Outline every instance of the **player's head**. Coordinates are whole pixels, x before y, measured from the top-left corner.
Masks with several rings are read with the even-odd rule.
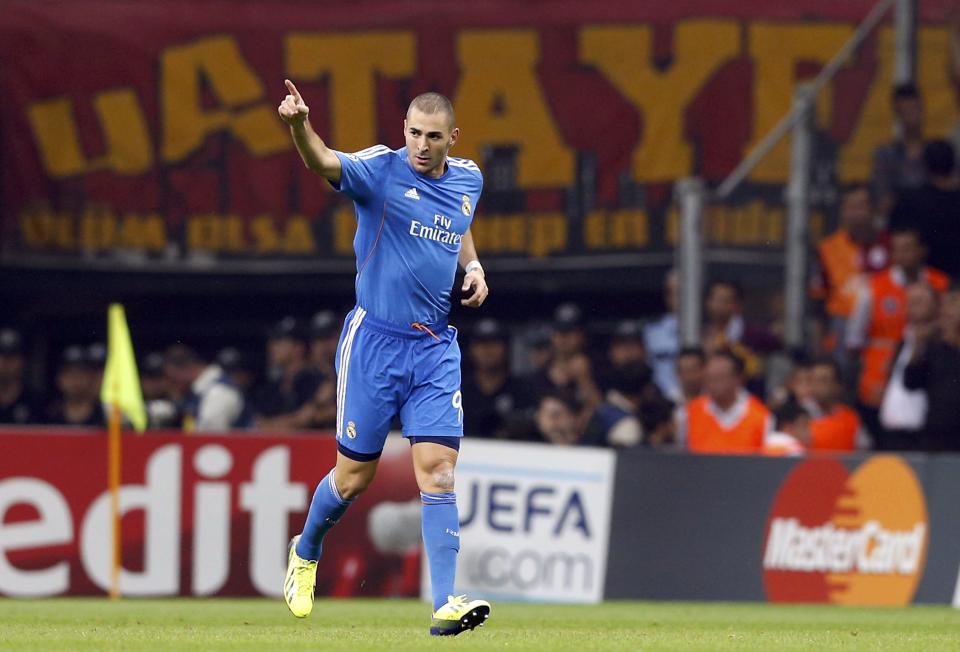
[[[459,135],[459,130],[455,125],[455,114],[450,100],[439,93],[429,92],[417,96],[410,104],[404,122],[404,130],[407,152],[410,163],[416,171],[424,175],[437,177],[443,174],[445,167],[445,159],[450,149],[455,143]]]

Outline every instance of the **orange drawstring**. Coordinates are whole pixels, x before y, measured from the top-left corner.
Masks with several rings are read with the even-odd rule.
[[[411,323],[412,328],[426,332],[439,342],[440,338],[428,327],[418,322]]]

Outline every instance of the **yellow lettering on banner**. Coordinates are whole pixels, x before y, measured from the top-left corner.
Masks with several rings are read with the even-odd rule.
[[[272,102],[264,102],[266,88],[243,57],[235,39],[226,35],[203,39],[187,45],[168,48],[161,55],[160,99],[163,130],[163,159],[168,162],[180,162],[199,148],[210,134],[227,129],[255,155],[262,156],[290,148],[290,140]],[[204,108],[203,88],[207,88],[223,107],[213,110]]]
[[[294,215],[288,218],[285,228],[283,250],[288,253],[295,254],[301,254],[312,253],[316,251],[316,246],[309,222],[304,216]]]
[[[748,153],[789,111],[792,105],[797,80],[796,67],[801,62],[812,62],[824,64],[830,60],[852,33],[852,26],[813,24],[806,25],[774,24],[759,22],[750,25],[748,38],[750,55],[755,70],[753,82],[753,136],[743,153]],[[749,176],[755,182],[778,183],[788,179],[790,158],[789,136],[772,149]],[[827,85],[821,93],[817,106],[818,124],[827,125],[831,122],[832,99]]]
[[[565,186],[573,182],[574,154],[562,141],[537,78],[536,67],[540,57],[537,34],[529,30],[462,31],[458,38],[458,61],[462,72],[454,102],[462,130],[460,139],[452,154],[484,163],[484,147],[500,145],[517,147],[517,183],[521,188]]]
[[[254,218],[251,223],[251,231],[254,241],[254,251],[258,253],[268,253],[280,250],[280,237],[273,218],[268,215],[262,215]]]
[[[860,117],[852,134],[839,152],[839,178],[842,183],[862,182],[870,177],[874,149],[893,138],[894,119],[891,100],[895,50],[893,29],[888,27],[881,30],[876,50],[878,59],[873,80]],[[928,138],[942,137],[952,129],[960,118],[949,72],[949,35],[946,27],[923,27],[918,30],[918,55],[917,84],[924,101],[925,134]]]
[[[784,242],[785,211],[782,207],[770,206],[759,200],[740,205],[712,205],[708,207],[705,216],[704,233],[708,244],[718,246],[768,247],[773,248],[782,247]],[[673,245],[678,240],[679,213],[673,206],[666,215],[664,236],[666,243]],[[811,234],[816,235],[822,230],[823,216],[820,212],[813,211],[811,215]]]
[[[471,231],[478,249],[493,254],[522,254],[534,257],[543,257],[568,248],[568,221],[566,216],[560,213],[544,213],[538,214],[486,215],[483,219],[474,222],[471,226]]]
[[[649,244],[648,215],[644,210],[636,209],[626,209],[612,212],[594,211],[587,216],[584,222],[584,241],[588,249],[632,249],[645,247]]]
[[[335,253],[341,255],[350,255],[354,253],[353,246],[353,242],[356,230],[356,220],[354,208],[349,205],[344,205],[336,210],[333,217],[334,233],[333,244]]]
[[[74,230],[74,222],[70,215],[66,213],[52,211],[47,204],[29,206],[20,214],[20,233],[23,243],[30,249],[41,249],[52,248],[66,250],[72,250],[76,245]]]
[[[220,236],[219,221],[217,215],[199,215],[188,218],[186,234],[186,246],[189,251],[215,251],[219,248]]]
[[[228,215],[221,218],[221,239],[220,246],[221,250],[232,253],[241,252],[246,249],[246,239],[244,233],[244,222],[238,215]]]
[[[297,82],[328,78],[328,96],[331,102],[329,144],[344,151],[359,150],[377,142],[376,81],[378,75],[390,78],[411,77],[415,71],[415,44],[413,34],[408,32],[377,32],[344,35],[333,33],[299,33],[288,36],[285,45],[287,74]],[[399,115],[394,128],[398,134],[403,130]]]
[[[632,170],[634,179],[640,182],[665,182],[689,174],[693,168],[691,147],[684,139],[684,123],[686,107],[723,63],[737,56],[740,48],[739,26],[731,21],[686,21],[675,28],[673,60],[669,70],[661,71],[653,64],[653,30],[648,26],[622,27],[597,26],[585,28],[580,34],[580,57],[583,62],[596,66],[643,115],[643,134],[633,154]]]
[[[62,178],[99,170],[108,170],[125,175],[136,175],[147,171],[153,163],[153,153],[146,121],[136,93],[129,89],[117,89],[99,93],[93,101],[103,135],[106,151],[103,156],[89,159],[83,153],[72,102],[65,97],[31,104],[26,111],[45,171],[52,178]]]
[[[99,251],[113,248],[117,246],[118,232],[116,216],[111,208],[105,206],[91,205],[86,208],[80,218],[80,249],[88,251]]]

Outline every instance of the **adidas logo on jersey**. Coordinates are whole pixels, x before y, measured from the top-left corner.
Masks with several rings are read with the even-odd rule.
[[[411,199],[418,200],[420,199],[419,195],[417,192],[416,188],[411,188],[405,192],[404,196]]]

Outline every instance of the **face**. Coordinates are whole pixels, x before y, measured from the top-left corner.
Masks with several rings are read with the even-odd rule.
[[[917,235],[912,232],[894,233],[891,239],[891,263],[910,271],[917,270],[923,263],[926,252]]]
[[[439,177],[444,173],[446,156],[459,137],[459,130],[450,124],[450,116],[444,112],[427,114],[413,107],[404,121],[404,130],[408,159],[415,170],[424,176]]]
[[[691,355],[678,357],[677,364],[677,373],[681,388],[684,396],[688,398],[698,396],[703,392],[704,376],[704,364],[699,356]]]
[[[788,383],[788,387],[793,395],[797,400],[803,402],[813,397],[811,385],[812,381],[812,369],[806,366],[802,366],[794,369],[790,376]]]
[[[167,397],[167,380],[163,375],[155,376],[141,376],[141,382],[143,397],[146,401],[163,399]]]
[[[584,340],[583,332],[579,329],[575,329],[570,331],[554,331],[551,336],[551,341],[555,352],[561,356],[566,357],[571,356],[582,351]]]
[[[57,385],[66,400],[79,400],[90,399],[95,392],[96,383],[94,371],[79,365],[71,364],[60,369],[57,378]]]
[[[894,108],[898,121],[905,131],[912,132],[920,132],[922,128],[923,113],[921,101],[917,98],[901,98],[894,101]]]
[[[828,365],[816,365],[811,369],[810,387],[812,398],[821,405],[829,405],[836,401],[840,392],[840,385],[832,367]]]
[[[312,365],[322,369],[331,368],[335,360],[338,341],[338,337],[335,335],[330,337],[313,339],[310,344],[310,360]]]
[[[734,401],[741,386],[740,378],[737,374],[733,362],[723,357],[713,357],[708,360],[705,371],[705,390],[712,400],[721,405],[728,405]]]
[[[859,188],[844,195],[841,206],[841,220],[847,230],[856,235],[862,235],[873,231],[873,213],[868,191],[864,188]]]
[[[618,367],[633,363],[645,361],[645,353],[643,345],[640,340],[632,339],[626,340],[614,340],[610,345],[608,351],[608,358],[613,366]]]
[[[912,284],[906,290],[906,314],[908,323],[913,324],[922,324],[929,323],[936,319],[938,305],[934,290],[928,286],[920,284]]]
[[[942,327],[949,332],[957,332],[960,328],[960,291],[955,290],[945,294],[941,301],[941,308],[940,315]]]
[[[301,342],[287,337],[272,339],[268,341],[267,352],[269,366],[273,368],[283,368],[297,361],[303,354],[303,346]]]
[[[729,286],[720,284],[712,287],[708,296],[705,308],[708,317],[711,321],[723,323],[730,319],[739,312],[740,308],[735,289]]]
[[[488,371],[503,369],[506,367],[507,357],[507,352],[506,343],[501,340],[475,340],[471,343],[469,351],[472,363],[476,369]]]
[[[22,376],[23,364],[23,357],[15,353],[13,354],[0,354],[0,383],[12,383],[20,380]]]
[[[536,423],[539,430],[547,441],[556,444],[573,444],[577,438],[576,419],[574,414],[565,403],[552,397],[546,397],[541,401],[536,414]]]

